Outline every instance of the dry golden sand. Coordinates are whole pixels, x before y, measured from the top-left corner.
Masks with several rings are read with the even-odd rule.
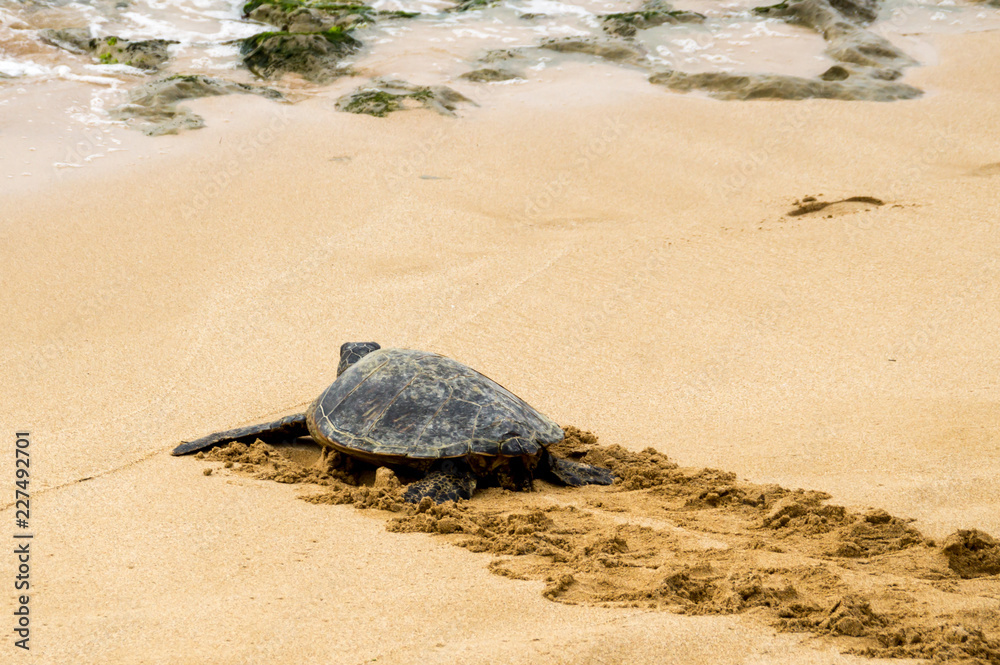
[[[545,582],[491,575],[487,558],[423,533],[395,533],[352,507],[307,504],[292,485],[201,472],[201,465],[165,454],[179,440],[301,408],[333,378],[339,342],[356,338],[441,352],[485,372],[560,422],[577,424],[632,452],[653,447],[684,467],[725,469],[746,482],[822,491],[857,513],[883,508],[938,541],[961,527],[1000,535],[1000,411],[997,407],[1000,251],[995,129],[1000,123],[1000,34],[983,33],[941,40],[941,65],[915,70],[906,79],[932,92],[921,100],[888,104],[822,102],[738,104],[672,96],[624,73],[598,98],[555,86],[548,98],[511,91],[455,120],[417,111],[382,120],[335,113],[318,101],[278,107],[262,100],[217,98],[194,103],[210,127],[159,142],[134,141],[134,149],[46,183],[4,191],[2,233],[3,455],[12,460],[15,427],[33,432],[33,650],[21,662],[56,663],[422,662],[841,663],[866,661],[822,637],[776,631],[764,616],[684,616],[659,609],[569,605],[544,599]],[[787,217],[806,195],[832,202],[859,196],[879,198],[884,206]],[[526,510],[545,495],[485,495],[475,510]],[[980,604],[996,601],[996,589],[981,581]],[[11,616],[13,597],[2,595],[0,616]]]

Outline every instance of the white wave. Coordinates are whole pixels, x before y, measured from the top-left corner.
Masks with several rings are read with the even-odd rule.
[[[510,3],[510,6],[523,13],[542,14],[553,17],[560,16],[567,16],[590,17],[595,14],[583,7],[554,0],[526,0],[516,3]]]
[[[29,61],[16,60],[10,59],[0,59],[0,76],[11,78],[34,77],[44,76],[51,73],[51,69],[42,65]]]
[[[131,22],[131,27],[127,26],[117,30],[118,35],[129,40],[144,39],[157,39],[174,40],[183,43],[220,42],[249,37],[261,31],[261,27],[257,24],[237,20],[231,17],[213,20],[206,20],[206,30],[185,29],[173,22],[135,11],[126,12],[121,16]]]

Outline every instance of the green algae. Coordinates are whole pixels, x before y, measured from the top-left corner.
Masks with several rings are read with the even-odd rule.
[[[479,10],[494,6],[498,4],[499,0],[462,0],[455,5],[446,9],[447,12],[462,12]]]
[[[602,22],[602,28],[609,34],[626,38],[634,36],[638,30],[669,24],[704,22],[706,17],[700,13],[673,9],[665,0],[647,0],[638,11],[612,13],[599,16]]]
[[[349,34],[351,30],[368,26],[379,20],[410,18],[420,15],[414,12],[377,10],[364,2],[322,2],[311,0],[251,0],[242,7],[247,18],[278,27],[276,31],[263,32],[242,41],[241,46],[245,66],[258,76],[268,78],[287,72],[294,72],[315,83],[322,83],[346,73],[346,68],[340,66],[339,60],[361,48],[362,43]]]
[[[321,32],[294,32],[276,31],[262,32],[241,41],[241,49],[244,65],[258,77],[268,78],[287,72],[298,73],[308,80],[321,83],[347,72],[340,65],[341,59],[357,51],[363,44],[343,28],[336,26]]]
[[[335,26],[345,27],[360,27],[370,25],[379,20],[419,17],[420,13],[396,10],[378,10],[364,3],[345,3],[311,2],[307,0],[252,0],[243,6],[244,16],[249,18],[281,27],[283,31],[300,32],[323,31]]]
[[[444,86],[415,86],[404,81],[380,79],[376,79],[368,85],[340,98],[337,103],[338,110],[358,114],[365,114],[377,117],[385,117],[393,112],[410,108],[421,107],[433,110],[444,115],[454,116],[458,103],[473,103],[458,92]]]
[[[242,6],[244,15],[248,15],[255,9],[264,5],[271,5],[287,11],[293,11],[300,8],[317,9],[328,11],[359,10],[362,11],[374,11],[372,7],[361,2],[355,3],[340,3],[316,2],[309,0],[251,0]]]
[[[74,53],[91,55],[102,65],[123,64],[140,69],[153,71],[158,69],[169,59],[168,46],[179,42],[159,39],[152,40],[132,41],[115,36],[109,36],[102,38],[91,38],[88,29],[70,28],[56,30],[50,29],[38,31],[40,38],[47,43],[54,45]]]

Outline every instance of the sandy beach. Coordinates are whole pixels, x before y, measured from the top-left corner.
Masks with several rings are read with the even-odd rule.
[[[779,632],[757,613],[688,615],[657,607],[558,602],[544,597],[545,581],[492,574],[493,555],[454,546],[455,536],[387,531],[385,514],[300,500],[305,486],[258,479],[168,453],[181,440],[302,410],[335,376],[341,342],[372,339],[387,346],[433,350],[477,368],[554,419],[635,453],[651,446],[681,467],[722,469],[744,482],[820,491],[852,511],[884,509],[938,542],[960,528],[1000,535],[1000,360],[995,345],[1000,324],[999,145],[1000,32],[937,37],[936,63],[908,71],[905,81],[926,91],[922,98],[888,103],[819,100],[725,102],[648,85],[642,72],[622,71],[591,90],[554,79],[544,93],[509,86],[452,119],[421,109],[378,118],[336,112],[325,98],[282,104],[242,94],[190,101],[207,127],[163,138],[127,133],[121,151],[82,168],[1,182],[3,463],[5,543],[13,543],[15,431],[31,432],[31,651],[17,649],[8,626],[0,653],[10,663],[852,663],[875,662],[816,632]],[[24,113],[12,113],[0,144],[40,162],[58,150]],[[548,489],[523,497],[487,490],[473,499],[481,509],[517,511],[516,500],[574,500],[571,491]],[[1000,589],[995,575],[955,586],[954,597],[996,610]],[[4,556],[0,615],[12,624],[14,555]],[[832,205],[790,216],[807,196]]]

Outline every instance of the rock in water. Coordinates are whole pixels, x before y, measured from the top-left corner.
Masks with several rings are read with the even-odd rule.
[[[383,117],[394,111],[417,107],[432,109],[444,115],[454,116],[458,103],[474,103],[459,93],[445,86],[415,86],[404,81],[380,79],[376,79],[369,84],[339,99],[336,108],[346,112]]]
[[[362,43],[341,27],[332,27],[322,32],[310,33],[264,32],[243,40],[241,47],[244,65],[260,78],[269,78],[287,72],[294,72],[313,82],[322,83],[347,73],[347,69],[340,66],[340,61],[360,48]]]
[[[130,90],[128,102],[110,111],[113,117],[136,124],[146,134],[151,136],[174,134],[182,130],[201,128],[205,120],[188,109],[177,105],[181,100],[229,94],[255,94],[276,100],[282,99],[282,95],[274,90],[198,75],[178,75],[157,80]]]

